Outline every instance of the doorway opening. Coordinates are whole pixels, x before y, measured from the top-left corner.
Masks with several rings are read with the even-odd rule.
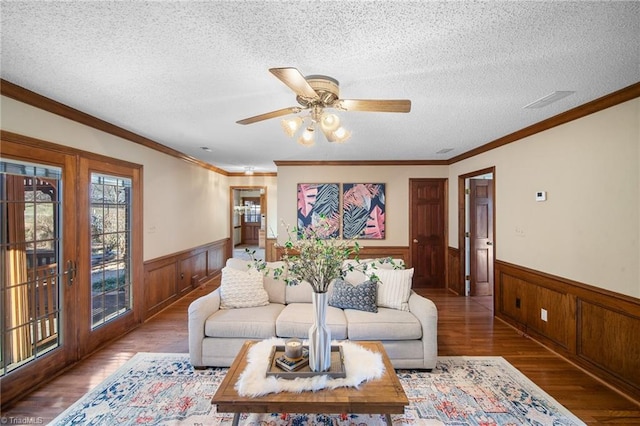
[[[494,206],[495,188],[495,168],[491,167],[459,176],[459,204],[461,208],[459,212],[459,230],[460,264],[459,279],[462,284],[460,294],[482,299],[487,306],[493,308],[494,282],[495,238],[495,210]]]
[[[247,251],[255,252],[254,255],[256,259],[265,259],[266,231],[266,212],[267,188],[263,186],[248,186],[246,187],[231,187],[231,222],[231,228],[230,232],[232,243],[232,257],[246,259],[250,259],[250,255]]]

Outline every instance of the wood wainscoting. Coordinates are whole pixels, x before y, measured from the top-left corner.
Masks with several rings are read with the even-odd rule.
[[[224,239],[187,250],[144,262],[145,302],[144,319],[148,318],[169,305],[193,289],[218,276],[224,266],[230,250],[231,239]]]
[[[410,251],[409,247],[401,246],[366,246],[360,248],[358,257],[361,259],[370,259],[390,257],[394,259],[403,259],[406,268],[410,268],[414,266],[410,262]]]
[[[265,261],[271,262],[279,260],[278,259],[277,242],[277,238],[267,238],[266,240],[265,251]]]
[[[447,254],[447,282],[446,286],[448,290],[457,295],[461,296],[465,296],[465,285],[464,278],[460,271],[460,248],[448,247]]]
[[[407,269],[413,267],[409,263],[409,247],[403,246],[370,246],[368,247],[360,247],[359,253],[358,257],[362,260],[366,259],[383,258],[390,257],[394,259],[402,259]],[[267,239],[266,255],[267,261],[276,261],[281,259],[281,257],[284,253],[284,248],[277,246],[277,239]]]
[[[497,260],[495,266],[495,315],[588,371],[638,400],[640,399],[640,299],[627,296]],[[545,310],[546,322],[541,318]]]

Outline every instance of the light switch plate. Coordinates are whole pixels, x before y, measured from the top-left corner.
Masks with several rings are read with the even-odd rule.
[[[537,191],[536,194],[536,201],[546,201],[546,191]]]

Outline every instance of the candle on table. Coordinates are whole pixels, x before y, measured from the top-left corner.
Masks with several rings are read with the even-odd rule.
[[[285,345],[285,357],[292,359],[302,358],[302,343],[299,339],[294,338],[286,340]]]

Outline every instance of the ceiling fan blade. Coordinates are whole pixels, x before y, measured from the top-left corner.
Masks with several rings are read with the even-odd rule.
[[[408,113],[411,109],[411,100],[368,100],[346,99],[342,99],[337,101],[334,106],[349,111],[381,112],[391,112]]]
[[[255,116],[240,120],[235,123],[246,125],[246,124],[250,124],[261,121],[286,115],[300,112],[302,109],[299,107],[288,107]]]
[[[286,68],[272,68],[268,70],[273,74],[291,89],[300,97],[314,100],[320,98],[316,92],[309,84],[303,75],[295,68],[288,67]]]

